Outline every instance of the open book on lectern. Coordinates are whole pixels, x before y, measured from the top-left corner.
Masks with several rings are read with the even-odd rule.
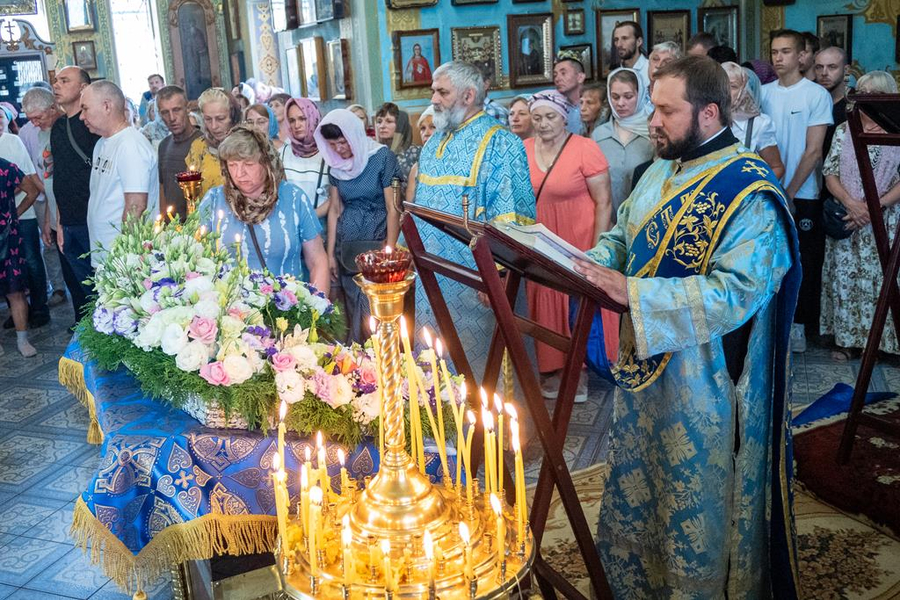
[[[574,259],[591,262],[590,258],[582,251],[551,231],[544,225],[539,223],[531,225],[521,225],[513,222],[493,223],[493,227],[519,243],[543,255],[554,262],[576,274]]]

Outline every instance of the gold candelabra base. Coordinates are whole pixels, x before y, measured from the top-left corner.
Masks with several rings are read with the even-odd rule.
[[[191,181],[179,181],[178,184],[181,189],[186,202],[187,212],[188,215],[192,214],[196,209],[198,200],[200,200],[202,185],[202,180],[193,180]]]

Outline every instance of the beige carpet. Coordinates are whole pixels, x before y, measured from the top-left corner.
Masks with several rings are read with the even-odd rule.
[[[817,500],[810,495],[798,490],[795,505],[803,598],[819,600],[879,600],[900,599],[900,541],[888,536],[859,520],[841,513]],[[590,593],[586,570],[580,556],[558,495],[554,495],[542,547],[543,556],[555,568],[565,573],[583,593]],[[589,524],[593,526],[597,523],[603,489],[605,465],[599,464],[575,473],[573,478]]]

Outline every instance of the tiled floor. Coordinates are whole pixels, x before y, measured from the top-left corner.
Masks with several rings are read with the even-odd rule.
[[[71,323],[71,309],[66,306],[53,309],[53,324],[32,332],[32,341],[41,354],[33,359],[22,359],[15,348],[14,332],[0,330],[0,343],[6,351],[0,358],[0,600],[36,600],[69,598],[99,600],[128,600],[96,567],[92,566],[68,536],[74,500],[87,484],[98,461],[98,447],[86,444],[87,412],[57,381],[57,362],[70,337],[65,327]],[[579,469],[606,458],[606,432],[611,416],[612,387],[596,379],[591,380],[592,398],[575,408],[564,452],[571,469]],[[833,362],[827,350],[812,348],[804,355],[795,355],[795,403],[801,405],[816,399],[840,380],[852,384],[859,364]],[[900,389],[900,369],[879,367],[872,382],[875,390]],[[160,600],[173,598],[166,577],[146,591],[151,599]],[[540,466],[536,460],[530,460],[526,470],[529,478],[536,478]],[[539,453],[535,439],[527,451],[529,456],[536,459]]]

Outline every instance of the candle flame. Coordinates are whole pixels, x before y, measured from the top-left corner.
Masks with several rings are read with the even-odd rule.
[[[443,347],[442,340],[438,337],[435,343],[435,347],[438,357],[442,358],[443,354]]]
[[[494,407],[499,416],[503,413],[503,403],[498,393],[494,393]]]
[[[352,542],[352,532],[350,528],[350,519],[349,514],[345,514],[342,519],[342,542],[345,547],[349,547]]]
[[[311,450],[310,446],[306,446],[304,450],[304,454],[305,462],[310,462],[311,460]]]
[[[468,410],[466,414],[468,422],[471,424],[469,425],[475,425],[477,420],[475,412],[471,410]]]
[[[400,324],[400,329],[401,337],[405,339],[408,338],[408,330],[405,317],[401,316],[399,320]]]
[[[496,494],[492,493],[490,495],[490,503],[492,508],[499,518],[502,514],[502,507],[499,499]]]
[[[162,214],[158,214],[155,219],[157,222],[161,221],[162,217]]]
[[[486,390],[482,387],[480,387],[480,393],[482,405],[482,407],[486,409],[488,406],[488,396]]]
[[[280,453],[276,452],[273,456],[272,461],[272,466],[275,471],[279,471],[281,468],[281,457]]]
[[[485,430],[488,431],[492,431],[494,428],[494,423],[493,414],[489,411],[483,408],[482,414],[482,418]]]
[[[286,416],[287,412],[287,403],[283,400],[281,401],[279,412],[279,420],[283,422]]]
[[[217,212],[217,216],[219,220],[222,220],[224,216],[224,210],[220,209]]]
[[[459,533],[464,545],[468,546],[470,542],[470,532],[468,527],[465,522],[459,522]]]
[[[195,166],[193,164],[189,166],[189,171],[193,172],[196,171]]]
[[[321,487],[317,485],[311,488],[309,492],[310,501],[315,504],[321,504],[323,500],[323,495]]]
[[[203,236],[206,234],[207,229],[205,225],[202,225],[200,229],[200,235]]]
[[[318,448],[322,448],[323,446],[323,435],[321,431],[318,431],[316,435],[316,447]]]
[[[515,453],[520,452],[521,448],[519,435],[518,424],[514,422],[515,423],[511,423],[511,445]]]
[[[337,452],[338,456],[338,460],[341,467],[345,467],[345,454],[342,448],[339,448]]]
[[[372,316],[370,316],[369,319],[369,325],[370,333],[373,335],[377,335],[377,323],[376,319]]]
[[[389,540],[387,539],[382,539],[380,543],[381,547],[381,549],[384,555],[389,555],[391,550],[391,545]]]
[[[386,245],[384,249],[384,253],[389,254],[391,254],[393,250],[392,249],[390,245]]]
[[[433,559],[434,555],[433,539],[430,531],[426,530],[424,534],[423,541],[425,556],[430,563]]]
[[[505,405],[505,410],[508,415],[514,420],[518,420],[517,410],[513,404],[507,402]]]
[[[241,238],[240,234],[235,234],[234,240],[236,244],[240,244],[241,240]]]
[[[175,208],[171,205],[169,205],[166,210],[167,214],[170,215],[173,213],[174,209]]]
[[[428,347],[431,348],[433,347],[433,341],[429,331],[427,327],[423,327],[422,332],[423,337]]]

